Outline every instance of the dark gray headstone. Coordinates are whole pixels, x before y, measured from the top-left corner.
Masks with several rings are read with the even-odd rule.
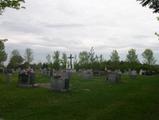
[[[24,70],[20,70],[19,73],[18,78],[19,78],[18,82],[18,86],[21,87],[34,87],[35,81],[35,71],[34,73],[33,69],[27,70],[29,71],[22,69]]]
[[[66,70],[64,71],[60,71],[54,72],[53,76],[51,80],[51,89],[52,89],[56,91],[67,91],[69,88],[69,83],[71,75],[71,74],[70,70]]]
[[[120,74],[116,72],[108,72],[107,75],[107,81],[110,83],[119,83],[121,79],[121,74]]]
[[[93,70],[93,75],[96,76],[104,76],[106,72],[101,70]]]

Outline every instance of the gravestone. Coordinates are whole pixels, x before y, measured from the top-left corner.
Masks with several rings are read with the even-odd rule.
[[[137,74],[136,70],[132,70],[131,72],[130,70],[130,78],[132,79],[136,79],[137,78]]]
[[[21,69],[19,72],[18,78],[19,78],[18,82],[18,86],[21,87],[35,87],[35,74],[34,70],[29,68],[30,69]]]
[[[82,71],[82,75],[83,79],[88,80],[89,80],[93,78],[93,71],[90,69]]]
[[[53,76],[51,80],[51,89],[57,91],[65,91],[69,90],[69,83],[71,75],[71,74],[70,70],[64,70],[62,71],[55,71],[53,74]]]
[[[93,75],[96,76],[104,76],[105,75],[105,71],[99,70],[93,70]]]
[[[141,69],[139,72],[139,75],[143,75],[144,73],[145,72]]]
[[[71,77],[71,73],[70,69],[66,69],[65,73],[66,71],[65,76],[64,80],[65,78],[65,89],[69,89],[69,82]]]
[[[119,83],[121,79],[121,74],[117,72],[108,72],[106,78],[106,80],[110,83]]]
[[[42,68],[41,72],[42,72],[43,75],[47,75],[47,68]]]

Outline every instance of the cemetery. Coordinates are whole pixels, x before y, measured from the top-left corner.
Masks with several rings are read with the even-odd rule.
[[[59,120],[64,119],[73,120],[74,118],[79,119],[101,119],[105,118],[114,120],[115,119],[123,120],[134,118],[131,120],[138,120],[142,119],[149,120],[158,119],[158,103],[159,95],[158,97],[159,88],[159,84],[158,75],[152,76],[137,75],[133,81],[134,77],[132,79],[131,75],[120,75],[116,72],[111,72],[104,76],[100,76],[96,77],[92,80],[84,80],[84,77],[80,77],[77,72],[70,75],[63,70],[54,72],[52,77],[48,77],[40,72],[41,71],[36,71],[35,83],[40,84],[36,87],[30,87],[26,89],[26,86],[16,87],[19,80],[17,73],[12,74],[10,83],[9,87],[5,82],[5,74],[0,74],[0,88],[1,94],[0,101],[0,117],[4,118],[8,120],[19,120],[26,119],[33,120],[31,119],[46,120],[52,118],[55,120]],[[69,86],[66,85],[66,78],[70,79],[69,80]],[[86,71],[90,73],[90,70]],[[151,112],[151,116],[149,115]]]
[[[79,1],[81,0],[56,0],[52,1],[14,0],[0,0],[0,120],[159,120],[159,53],[158,48],[159,44],[157,40],[159,39],[158,27],[158,23],[154,21],[155,16],[159,22],[159,17],[152,14],[159,13],[159,0],[140,0],[130,1],[124,0],[120,1],[114,0],[109,1],[91,0]],[[153,10],[149,13],[140,6]]]
[[[55,51],[53,55],[53,60],[50,62],[33,64],[28,61],[33,57],[27,53],[29,60],[25,59],[26,60],[21,59],[20,54],[16,49],[14,52],[18,53],[20,55],[12,55],[7,66],[1,64],[0,71],[0,119],[9,120],[51,120],[49,119],[58,120],[79,120],[83,119],[90,120],[106,119],[111,120],[142,120],[140,119],[149,120],[155,120],[159,119],[158,113],[159,111],[159,94],[158,96],[159,88],[159,66],[156,64],[147,64],[131,61],[134,58],[130,57],[128,61],[121,61],[118,59],[114,62],[114,58],[120,58],[112,52],[112,56],[109,61],[105,60],[99,61],[95,58],[94,53],[85,52],[83,57],[79,52],[79,61],[74,62],[75,57],[71,54],[61,57],[60,51]],[[90,55],[87,60],[82,60],[89,54]],[[132,48],[129,52],[135,51]],[[26,49],[27,51],[32,49]],[[14,61],[15,57],[17,61]]]

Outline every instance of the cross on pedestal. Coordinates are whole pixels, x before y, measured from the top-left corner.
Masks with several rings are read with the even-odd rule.
[[[70,66],[72,70],[72,59],[74,58],[71,53],[70,56],[67,58],[70,59]]]

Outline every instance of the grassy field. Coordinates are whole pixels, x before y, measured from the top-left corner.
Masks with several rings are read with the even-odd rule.
[[[7,120],[159,120],[159,76],[140,76],[135,80],[130,80],[129,77],[125,76],[122,78],[122,82],[118,84],[108,84],[104,79],[104,77],[96,78],[89,80],[84,80],[74,75],[71,80],[71,91],[62,93],[49,90],[45,88],[20,88],[16,87],[17,79],[16,75],[14,75],[12,81],[8,86],[5,82],[2,74],[0,74],[0,119]],[[49,80],[47,77],[37,76],[37,82],[48,82]]]

